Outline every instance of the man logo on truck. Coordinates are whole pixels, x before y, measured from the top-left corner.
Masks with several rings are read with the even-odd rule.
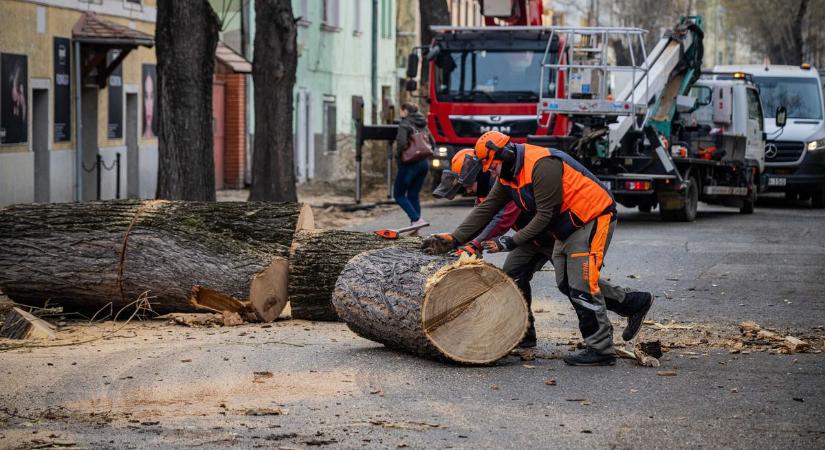
[[[481,125],[480,129],[482,133],[490,131],[496,131],[504,133],[510,133],[512,127],[508,126],[487,126]]]

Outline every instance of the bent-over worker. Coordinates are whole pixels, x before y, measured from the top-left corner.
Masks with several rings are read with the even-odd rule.
[[[506,203],[512,200],[531,220],[512,236],[502,236],[482,243],[486,251],[493,252],[510,251],[503,268],[516,282],[530,304],[531,298],[530,282],[533,276],[549,260],[553,261],[558,289],[568,297],[577,314],[580,328],[586,347],[581,353],[565,355],[564,360],[569,365],[614,365],[616,358],[612,335],[613,329],[607,315],[608,308],[629,320],[623,334],[624,341],[634,339],[653,302],[652,293],[627,291],[600,279],[600,271],[615,227],[616,205],[611,193],[583,166],[564,152],[527,144],[512,144],[508,136],[492,130],[480,136],[475,147],[476,163],[481,165],[481,171],[488,171],[495,161],[501,161],[501,175],[485,201],[474,208],[452,234],[445,233],[429,236],[421,246],[430,253],[445,253],[465,242],[485,226]]]

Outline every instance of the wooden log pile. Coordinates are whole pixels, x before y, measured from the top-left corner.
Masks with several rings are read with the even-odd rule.
[[[527,305],[515,284],[499,269],[478,259],[431,256],[419,252],[419,238],[388,240],[369,233],[335,230],[315,230],[310,208],[294,203],[235,203],[143,201],[112,201],[80,203],[20,205],[0,209],[0,287],[15,303],[33,306],[58,305],[69,311],[94,312],[108,307],[115,311],[133,306],[136,299],[146,299],[157,314],[211,311],[233,322],[275,320],[290,300],[294,318],[317,320],[343,320],[358,335],[394,348],[425,357],[461,363],[486,364],[503,357],[519,342],[527,328]],[[4,325],[8,334],[18,336],[47,332],[36,319],[21,310]]]

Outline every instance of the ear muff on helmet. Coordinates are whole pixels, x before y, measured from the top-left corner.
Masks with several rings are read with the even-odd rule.
[[[433,191],[433,196],[436,198],[444,198],[451,200],[457,195],[462,185],[459,181],[459,174],[448,169],[444,169],[442,172],[441,180],[438,186]]]
[[[495,156],[510,141],[510,137],[498,131],[488,131],[481,135],[474,146],[475,155],[483,164],[482,168],[483,172],[487,172],[495,159],[500,159]]]

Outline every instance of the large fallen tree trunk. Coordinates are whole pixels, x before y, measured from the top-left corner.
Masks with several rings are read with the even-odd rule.
[[[138,201],[57,204],[19,205],[0,209],[0,286],[9,298],[19,303],[37,306],[47,303],[58,304],[69,310],[95,311],[110,305],[116,311],[134,301],[145,292],[154,310],[161,313],[195,311],[194,303],[216,305],[214,296],[224,296],[228,302],[250,302],[263,320],[273,320],[287,303],[286,278],[288,250],[297,229],[313,227],[311,209],[292,203],[241,203]]]
[[[417,251],[391,248],[365,252],[351,259],[338,279],[333,296],[333,304],[339,316],[356,334],[390,347],[426,357],[463,363],[482,364],[493,362],[507,354],[522,338],[527,328],[528,314],[527,306],[515,283],[498,268],[475,258],[459,259],[425,255]]]
[[[396,240],[385,239],[370,233],[336,230],[307,230],[296,233],[289,264],[289,295],[292,317],[298,319],[325,321],[335,321],[339,320],[331,301],[332,293],[339,275],[349,260],[354,256],[364,251],[387,247],[418,248],[421,242],[419,238],[404,237]]]

